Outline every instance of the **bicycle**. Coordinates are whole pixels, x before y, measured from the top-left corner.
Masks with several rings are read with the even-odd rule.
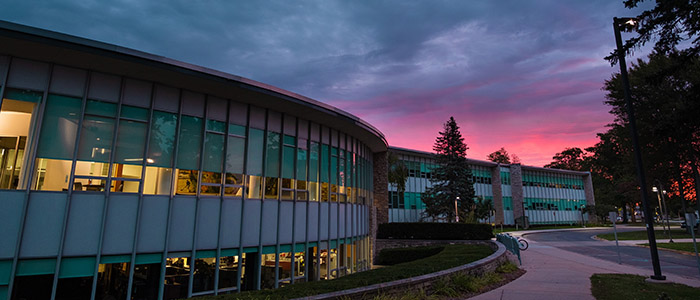
[[[527,250],[529,246],[529,243],[523,238],[519,236],[518,237],[514,237],[515,238],[517,239],[518,243],[518,247],[521,251],[523,250]],[[511,234],[509,233],[505,233],[508,235],[512,237],[513,237]]]

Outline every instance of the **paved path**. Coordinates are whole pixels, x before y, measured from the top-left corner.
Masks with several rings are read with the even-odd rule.
[[[646,276],[652,275],[648,270],[619,264],[559,249],[544,243],[528,240],[530,245],[528,250],[521,252],[523,263],[522,267],[527,270],[526,274],[512,282],[495,290],[482,294],[470,299],[483,300],[500,299],[509,300],[548,299],[594,299],[591,293],[590,276],[596,273],[617,273],[636,274]],[[684,277],[676,275],[667,275],[667,281],[680,283],[700,288],[700,279]],[[515,233],[513,235],[523,235],[531,232],[524,231]]]

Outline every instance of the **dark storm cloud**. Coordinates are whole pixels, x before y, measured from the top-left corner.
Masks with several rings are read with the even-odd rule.
[[[530,152],[526,138],[542,141],[558,127],[570,138],[560,138],[560,147],[589,143],[610,119],[602,102],[601,84],[614,70],[602,59],[614,47],[611,22],[613,16],[637,14],[625,9],[620,0],[557,1],[369,1],[93,1],[4,1],[0,19],[98,40],[164,56],[242,76],[286,89],[339,107],[368,120],[385,133],[391,144],[428,150],[441,123],[453,114],[474,140],[472,150],[478,153],[492,151],[507,143],[492,145],[478,132],[485,132],[486,136],[500,135],[513,142],[513,151],[534,165],[551,156],[554,148]],[[576,116],[556,116],[552,113],[571,114]],[[420,134],[408,134],[407,127]]]

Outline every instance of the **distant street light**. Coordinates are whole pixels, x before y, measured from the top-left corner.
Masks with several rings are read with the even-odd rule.
[[[457,223],[459,222],[458,207],[458,201],[461,199],[459,198],[461,197],[457,196],[454,203],[455,203],[455,222]]]
[[[661,272],[658,252],[653,225],[653,214],[648,202],[648,193],[642,161],[634,112],[631,100],[631,95],[628,76],[626,67],[625,52],[622,45],[621,30],[630,31],[634,30],[638,21],[634,18],[618,18],[614,17],[613,24],[615,37],[620,68],[620,72],[627,109],[632,141],[636,164],[636,168],[640,186],[641,198],[645,216],[646,226],[654,273],[650,278],[657,280],[665,280],[666,278]]]
[[[663,225],[664,217],[666,220],[666,226],[668,229],[669,243],[674,243],[671,232],[668,212],[665,198],[666,190],[663,190],[663,187],[658,179],[654,181],[659,187],[658,189],[656,186],[652,187],[652,191],[656,192],[657,194],[657,198],[659,199],[659,203],[660,209],[662,213],[662,227]],[[662,202],[663,199],[663,204]]]

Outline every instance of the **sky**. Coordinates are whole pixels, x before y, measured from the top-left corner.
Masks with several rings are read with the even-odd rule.
[[[615,48],[612,17],[634,16],[654,5],[648,2],[633,10],[625,8],[621,0],[439,1],[316,0],[242,1],[73,0],[49,1],[3,0],[0,19],[118,45],[234,74],[300,94],[337,107],[361,118],[380,130],[391,146],[430,151],[443,124],[453,115],[468,146],[467,157],[482,160],[490,153],[503,147],[527,165],[542,166],[552,161],[552,156],[568,147],[588,147],[597,143],[596,133],[602,132],[613,119],[604,103],[603,83],[620,68],[602,59]],[[631,59],[644,58],[648,51],[641,49]]]

